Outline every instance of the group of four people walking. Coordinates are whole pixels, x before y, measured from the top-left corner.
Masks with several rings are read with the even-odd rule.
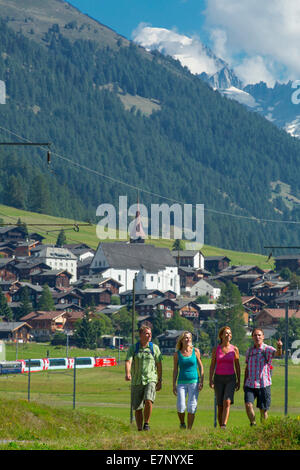
[[[150,430],[149,423],[156,394],[162,387],[162,357],[159,347],[151,342],[152,332],[148,325],[142,325],[139,331],[140,341],[129,348],[125,362],[125,379],[131,382],[131,404],[135,412],[135,417],[138,430]],[[198,402],[198,396],[203,387],[204,370],[199,349],[193,346],[191,332],[185,331],[178,338],[173,360],[173,392],[177,399],[177,411],[181,429],[192,429]],[[259,328],[255,328],[252,333],[253,345],[247,350],[245,360],[246,364],[244,378],[244,397],[246,412],[252,427],[256,424],[253,403],[256,398],[262,421],[267,418],[271,400],[271,372],[273,356],[282,356],[282,341],[277,341],[277,349],[264,343],[264,332]],[[231,406],[234,402],[234,393],[240,389],[240,377],[241,377],[238,348],[231,344],[232,334],[230,326],[223,326],[218,333],[219,345],[213,348],[209,374],[209,386],[214,390],[217,404],[217,414],[219,426],[224,429],[227,424]],[[187,425],[184,419],[187,411]]]

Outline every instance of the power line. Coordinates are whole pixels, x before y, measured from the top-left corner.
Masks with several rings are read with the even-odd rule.
[[[96,175],[109,180],[114,183],[125,186],[131,189],[175,203],[184,205],[189,203],[165,196],[123,181],[110,176],[110,175],[105,174],[74,161],[54,151],[50,152],[60,159],[80,169],[82,169]],[[240,215],[208,208],[204,206],[204,211],[215,214],[245,220],[252,222],[267,223],[290,224],[296,225],[300,225],[300,221],[283,220],[258,218],[259,217]],[[1,129],[25,141],[29,144],[31,143],[29,140],[2,126],[0,126],[0,130]],[[190,205],[196,205],[191,203],[190,203]]]

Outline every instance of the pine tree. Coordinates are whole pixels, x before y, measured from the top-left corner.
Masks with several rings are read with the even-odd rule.
[[[244,313],[244,309],[242,304],[241,295],[237,286],[230,281],[221,287],[221,295],[218,301],[218,307],[216,311],[216,318],[218,322],[218,329],[224,326],[228,325],[232,332],[232,344],[233,344],[243,349],[245,340],[245,323],[243,315]]]
[[[6,297],[5,296],[0,287],[0,316],[7,321],[11,321],[13,318],[13,316],[11,308],[8,306]]]
[[[30,301],[29,290],[26,286],[21,290],[20,297],[20,305],[15,315],[15,320],[17,321],[24,316],[28,315],[29,313],[33,311],[33,309],[32,305]]]
[[[57,238],[56,245],[56,247],[63,247],[66,243],[67,242],[65,232],[62,228]]]
[[[55,306],[53,298],[51,294],[51,292],[48,285],[46,283],[43,287],[43,290],[37,304],[37,310],[44,311],[51,311],[55,310]]]

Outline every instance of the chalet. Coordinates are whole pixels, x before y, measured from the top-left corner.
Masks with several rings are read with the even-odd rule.
[[[27,240],[25,241],[21,241],[17,242],[16,246],[14,250],[14,254],[15,256],[20,258],[24,257],[28,257],[31,256],[32,249],[36,248],[36,247],[39,243],[38,241],[34,240]]]
[[[173,355],[175,351],[178,338],[183,332],[183,330],[167,330],[162,334],[158,335],[157,339],[158,339],[161,352],[166,355]]]
[[[84,312],[81,308],[81,310],[73,310],[69,311],[67,310],[65,314],[65,318],[64,331],[72,331],[75,329],[76,325],[76,323],[84,318]]]
[[[189,290],[190,295],[193,297],[206,296],[211,300],[216,300],[220,297],[221,293],[221,289],[218,283],[212,280],[208,279],[201,279],[192,286]]]
[[[15,260],[14,265],[14,271],[19,279],[22,280],[32,281],[32,276],[33,276],[45,270],[49,270],[50,271],[51,269],[47,264],[42,261],[35,259],[30,258],[30,261],[29,259],[25,259],[21,261]]]
[[[288,307],[292,309],[296,309],[300,308],[300,293],[299,289],[290,289],[292,290],[288,290],[286,294],[281,296],[276,299],[275,304],[280,308],[285,308],[288,303]]]
[[[29,295],[29,299],[34,309],[37,306],[39,298],[41,295],[43,291],[43,287],[38,285],[34,285],[30,283],[24,282],[19,282],[18,280],[18,282],[14,284],[14,291],[11,292],[11,296],[12,302],[19,302],[21,299],[21,295],[22,291],[25,287],[28,289]]]
[[[31,275],[32,283],[37,284],[43,285],[47,284],[49,287],[56,288],[63,288],[65,289],[70,287],[70,283],[72,276],[67,270],[60,270],[48,269],[43,271],[36,274]]]
[[[297,270],[300,266],[300,254],[291,254],[289,255],[284,255],[278,256],[274,258],[276,271],[279,272],[284,268],[288,268],[293,272],[297,271]]]
[[[176,309],[182,317],[186,318],[192,321],[199,321],[200,308],[198,304],[197,304],[191,299],[183,299],[183,298],[177,301],[177,307]]]
[[[26,236],[26,234],[24,230],[21,226],[17,226],[9,225],[10,226],[6,226],[0,227],[0,242],[5,241],[5,242],[10,241],[18,241],[25,240]]]
[[[74,291],[82,298],[81,305],[82,307],[86,307],[94,305],[96,307],[105,307],[111,304],[111,297],[112,295],[110,289],[98,288],[89,288],[83,289],[75,288]]]
[[[107,289],[111,291],[112,295],[118,295],[119,293],[120,288],[122,285],[121,283],[112,278],[95,278],[83,277],[80,281],[76,283],[77,288],[78,287],[83,287],[81,286],[87,285],[90,287],[102,288]]]
[[[18,275],[14,265],[14,260],[11,258],[0,258],[0,281],[13,281],[18,279]]]
[[[178,267],[188,267],[200,269],[204,269],[204,256],[201,251],[197,250],[172,250],[171,253]]]
[[[81,307],[82,297],[81,295],[80,295],[76,292],[72,290],[68,290],[70,291],[62,292],[53,292],[52,296],[54,301],[56,305],[55,307],[56,309],[58,305],[62,305],[66,307],[70,305],[75,305]]]
[[[28,323],[23,321],[17,322],[0,322],[0,339],[8,341],[19,342],[27,343],[31,338],[31,332],[32,328]]]
[[[187,267],[180,267],[178,268],[178,272],[180,279],[180,286],[181,292],[187,292],[191,286],[192,286],[198,281],[206,277],[206,278],[210,276],[210,272],[203,270],[205,269],[198,269]]]
[[[214,318],[217,307],[217,305],[215,304],[197,304],[200,310],[199,317],[200,324],[202,321],[206,321]]]
[[[148,298],[150,299],[159,297],[163,298],[165,297],[163,292],[156,289],[143,289],[141,290],[135,291],[135,302],[138,303],[143,302],[144,300]],[[128,290],[123,292],[119,295],[120,297],[120,301],[121,305],[126,305],[129,307],[131,307],[133,303],[133,290]]]
[[[261,299],[255,296],[242,296],[242,304],[246,311],[251,315],[255,315],[259,313],[262,309],[266,307],[267,304]]]
[[[229,266],[230,260],[228,257],[224,256],[206,256],[204,260],[204,266],[205,270],[216,273],[223,270]]]
[[[16,281],[0,281],[0,288],[3,294],[5,295],[7,302],[12,302],[12,293],[19,289],[18,282]]]
[[[255,321],[255,325],[262,328],[269,327],[277,327],[279,320],[285,318],[285,309],[277,308],[265,308],[257,315]],[[300,319],[300,310],[292,309],[288,309],[288,318],[295,318]]]
[[[77,263],[77,279],[78,279],[85,276],[88,277],[89,274],[92,261],[93,258],[89,257],[88,258],[81,261],[79,260]]]
[[[49,339],[55,332],[59,331],[63,331],[66,321],[66,311],[36,311],[28,314],[21,318],[20,320],[28,323],[32,327],[31,333],[35,340]]]
[[[275,304],[276,299],[287,292],[289,287],[290,283],[286,281],[264,281],[252,286],[251,290],[252,294],[261,299],[268,304]]]
[[[15,249],[14,245],[9,243],[3,242],[1,242],[0,245],[0,257],[11,258],[13,257]]]
[[[165,297],[157,297],[153,298],[148,298],[136,304],[135,309],[138,315],[152,317],[157,310],[164,314],[165,318],[169,319],[173,317],[174,313],[177,309],[177,303],[173,300],[169,299]]]
[[[120,289],[120,293],[133,288],[133,279],[137,276],[136,287],[137,290],[144,289],[158,289],[164,291],[171,289],[179,295],[180,291],[178,269],[169,249],[165,248],[158,248],[153,245],[140,243],[134,243],[120,242],[108,243],[100,243],[92,262],[90,272],[91,275],[96,274],[115,279],[123,285]]]

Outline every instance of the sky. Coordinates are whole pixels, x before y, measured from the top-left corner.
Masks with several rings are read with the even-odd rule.
[[[155,48],[176,57],[194,73],[204,72],[214,74],[220,66],[207,55],[204,45],[208,46],[217,57],[227,62],[244,84],[265,82],[272,87],[277,82],[300,79],[300,0],[68,0],[72,5],[128,39],[132,40],[149,49]]]

